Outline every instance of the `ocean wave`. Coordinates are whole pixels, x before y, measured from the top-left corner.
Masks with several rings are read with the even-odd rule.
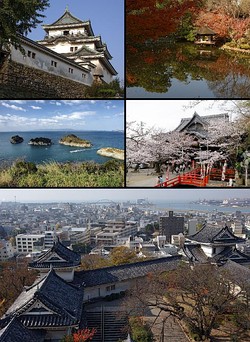
[[[76,150],[68,151],[71,153],[83,152],[87,150],[80,149],[82,150]]]

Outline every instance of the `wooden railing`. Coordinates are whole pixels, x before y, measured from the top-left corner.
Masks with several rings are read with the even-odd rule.
[[[174,187],[178,185],[188,185],[198,187],[205,187],[207,184],[209,180],[209,175],[202,176],[201,173],[201,168],[197,168],[187,173],[180,174],[177,176],[160,184],[158,184],[154,187]]]

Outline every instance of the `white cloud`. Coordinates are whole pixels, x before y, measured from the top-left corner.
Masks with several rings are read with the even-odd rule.
[[[86,116],[96,115],[94,111],[76,111],[69,114],[60,114],[53,117],[54,119],[61,120],[78,120],[82,119]]]
[[[19,107],[15,105],[11,105],[5,102],[2,102],[2,104],[4,107],[19,111],[25,111],[26,113],[26,109],[25,109],[21,107]]]
[[[62,104],[60,102],[56,101],[57,102],[51,101],[50,100],[50,104],[56,105],[57,106],[61,106]]]
[[[35,100],[36,103],[45,103],[45,100]]]
[[[25,104],[26,104],[26,100],[11,100],[8,102],[12,103]]]
[[[35,110],[39,110],[43,108],[35,106],[30,106],[31,108]]]
[[[72,106],[82,104],[84,103],[84,100],[62,100],[61,102],[65,104],[66,105]]]

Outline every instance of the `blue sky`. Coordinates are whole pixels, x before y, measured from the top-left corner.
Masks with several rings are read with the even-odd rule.
[[[14,131],[18,128],[19,131],[28,131],[51,130],[57,129],[61,130],[65,129],[86,130],[124,130],[124,100],[35,100],[0,100],[0,131]]]
[[[18,202],[37,202],[35,203],[44,202],[76,202],[106,199],[115,201],[124,200],[129,200],[134,201],[140,198],[148,198],[151,202],[164,201],[169,203],[188,202],[200,199],[215,199],[219,200],[237,198],[250,198],[250,189],[234,189],[230,188],[230,189],[164,189],[0,189],[0,201],[15,201],[15,195]]]
[[[118,72],[118,76],[121,81],[124,81],[124,0],[93,0],[89,1],[79,0],[50,0],[50,6],[43,13],[45,16],[42,23],[27,36],[36,41],[44,38],[45,32],[42,28],[42,24],[51,24],[57,20],[64,12],[67,4],[70,12],[76,17],[84,21],[90,20],[95,35],[101,35],[102,41],[106,43],[113,59],[111,61],[112,64]]]

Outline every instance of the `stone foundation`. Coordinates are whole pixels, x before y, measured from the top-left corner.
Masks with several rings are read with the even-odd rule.
[[[0,98],[5,99],[32,98],[48,98],[52,99],[61,98],[67,99],[68,98],[84,98],[87,86],[74,81],[39,70],[27,67],[21,64],[20,64],[7,59],[0,61]]]

